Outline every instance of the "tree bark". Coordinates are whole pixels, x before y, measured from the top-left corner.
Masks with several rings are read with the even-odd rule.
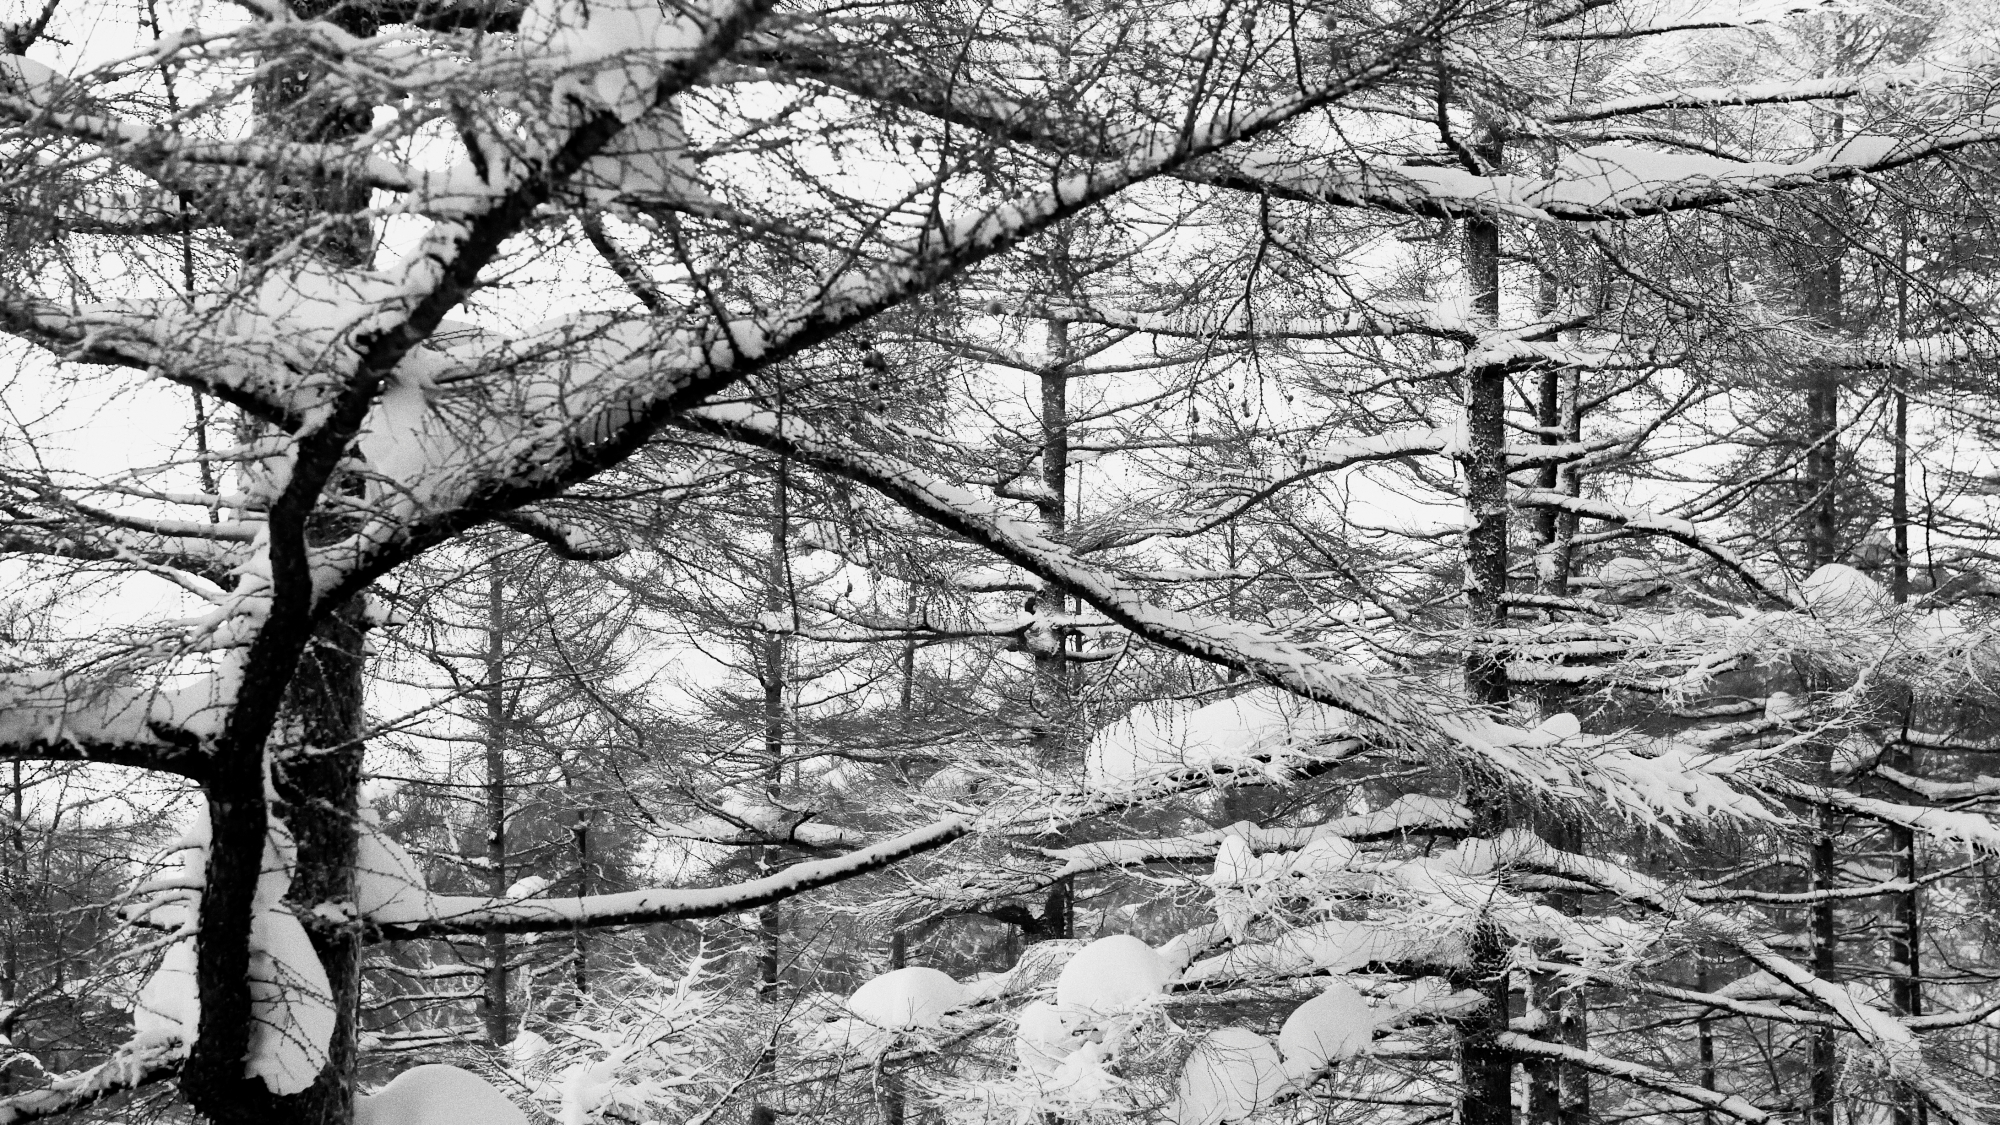
[[[1505,624],[1508,557],[1507,486],[1505,452],[1506,372],[1499,364],[1475,363],[1466,371],[1466,465],[1468,530],[1465,543],[1464,590],[1471,643],[1465,666],[1466,691],[1473,702],[1500,713],[1510,702],[1504,664],[1491,632]],[[1458,1045],[1461,1085],[1458,1119],[1461,1125],[1513,1125],[1512,1057],[1497,1041],[1507,1029],[1510,1012],[1509,970],[1504,934],[1492,923],[1482,923],[1474,940],[1472,962],[1458,986],[1476,988],[1487,995],[1483,1011],[1461,1025]],[[1465,223],[1465,261],[1475,314],[1487,325],[1496,324],[1500,313],[1500,228],[1496,222],[1482,218]],[[1470,778],[1461,795],[1474,815],[1470,830],[1477,836],[1492,836],[1505,827],[1509,819],[1506,798]],[[1499,141],[1491,140],[1481,148],[1489,166],[1498,166]]]
[[[506,620],[504,583],[498,557],[489,562],[485,663],[485,736],[484,843],[488,894],[498,899],[509,887],[507,863],[508,780],[505,657]],[[483,983],[485,1033],[490,1044],[504,1046],[510,1036],[508,941],[504,933],[486,935]]]
[[[1070,371],[1069,323],[1052,319],[1048,329],[1049,362],[1040,371],[1040,419],[1042,435],[1042,497],[1037,503],[1038,515],[1050,539],[1058,541],[1066,526],[1069,489],[1069,424],[1067,394]],[[1036,652],[1037,729],[1034,736],[1040,758],[1047,767],[1064,771],[1078,768],[1074,755],[1072,667],[1066,656],[1070,633],[1063,625],[1053,624],[1043,632],[1050,650]],[[1064,877],[1049,889],[1038,924],[1023,935],[1029,942],[1074,937],[1074,880]],[[1037,595],[1037,614],[1058,619],[1068,613],[1069,601],[1061,589],[1045,582]]]
[[[762,642],[761,667],[766,794],[775,804],[781,793],[786,736],[785,695],[788,655],[783,635],[775,633]],[[788,465],[781,458],[776,468],[770,526],[771,545],[765,579],[765,609],[771,615],[781,614],[788,606]],[[779,904],[774,903],[759,910],[756,998],[764,1004],[777,1002],[784,918]],[[749,1125],[776,1125],[778,1109],[764,1101],[761,1092],[750,1109]],[[760,871],[768,875],[782,864],[781,849],[768,845],[761,850]],[[776,1073],[775,1041],[761,1053],[755,1065],[760,1076]]]

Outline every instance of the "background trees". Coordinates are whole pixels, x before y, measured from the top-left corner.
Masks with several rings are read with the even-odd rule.
[[[0,471],[10,588],[0,739],[17,762],[3,987],[16,1044],[74,1075],[10,1095],[9,1113],[41,1116],[169,1077],[204,1118],[350,1120],[356,1080],[432,1052],[474,1065],[565,1120],[680,1116],[1285,1118],[1316,1113],[1492,1123],[1648,1116],[1979,1119],[1988,1086],[1986,684],[1985,289],[1980,225],[1992,129],[1980,15],[1891,9],[1672,15],[1635,4],[1348,4],[1294,6],[457,4],[37,9],[9,26],[0,89],[8,246],[0,322],[19,342]]]

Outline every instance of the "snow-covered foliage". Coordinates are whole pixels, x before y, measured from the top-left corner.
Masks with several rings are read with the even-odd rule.
[[[356,1105],[361,1122],[833,1120],[1063,1121],[1506,1120],[1552,1121],[1723,1118],[1759,1125],[1782,1113],[1971,1125],[1999,1100],[1988,874],[1998,828],[1991,543],[2000,529],[1987,150],[2000,139],[1990,5],[1498,3],[843,5],[572,0],[112,5],[66,0],[0,25],[0,329],[19,342],[0,387],[0,748],[71,773],[13,776],[0,917],[8,1034],[82,1068],[0,1102],[0,1122],[48,1115],[176,1075],[196,1114],[219,1122],[334,1117],[354,1066],[395,1078]],[[108,770],[162,775],[197,814],[170,848],[29,844],[104,826]],[[120,932],[70,928],[124,880]]]

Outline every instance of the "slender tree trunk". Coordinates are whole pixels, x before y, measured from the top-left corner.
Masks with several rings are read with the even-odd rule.
[[[1043,495],[1037,506],[1042,525],[1051,539],[1058,539],[1066,526],[1069,491],[1069,424],[1067,394],[1070,371],[1069,323],[1054,319],[1048,327],[1049,361],[1040,372]],[[1040,632],[1050,648],[1036,653],[1038,728],[1034,737],[1044,765],[1059,770],[1075,769],[1074,752],[1072,667],[1066,657],[1070,630],[1058,624]],[[1074,880],[1065,877],[1050,887],[1037,928],[1025,937],[1032,941],[1074,937]],[[1044,583],[1037,596],[1037,613],[1059,619],[1067,614],[1070,602],[1060,588]]]
[[[1701,1072],[1701,1084],[1704,1089],[1716,1090],[1716,1071],[1713,1030],[1710,1017],[1712,1010],[1703,1008],[1697,1020],[1698,1054]],[[1696,990],[1703,992],[1710,991],[1710,977],[1707,957],[1696,954]],[[1705,1107],[1702,1112],[1702,1125],[1714,1125],[1714,1113]]]
[[[588,810],[578,809],[572,828],[572,841],[576,855],[578,874],[578,895],[585,897],[595,893],[590,846],[590,814]],[[588,961],[590,929],[579,925],[573,932],[573,983],[580,1001],[588,996],[590,989]]]
[[[907,1113],[907,1101],[902,1075],[898,1072],[884,1070],[882,1077],[883,1125],[905,1125]],[[904,931],[898,930],[891,934],[889,960],[891,970],[905,967],[907,962],[907,936]]]
[[[1918,836],[1907,828],[1892,826],[1887,834],[1896,857],[1896,876],[1910,888],[1893,896],[1890,944],[1892,1005],[1901,1016],[1923,1015],[1924,999],[1921,981],[1921,893],[1916,884],[1920,874]],[[1899,369],[1893,375],[1892,395],[1894,438],[1891,496],[1892,551],[1890,592],[1894,604],[1905,605],[1910,594],[1908,400],[1907,375]],[[1919,770],[1916,751],[1907,738],[1914,712],[1914,699],[1906,690],[1902,710],[1902,730],[1885,750],[1884,763],[1910,774]],[[1906,1088],[1895,1092],[1894,1125],[1926,1125],[1927,1104]],[[1902,252],[1905,267],[1898,277],[1897,337],[1901,340],[1907,332],[1907,231]]]
[[[766,795],[775,803],[781,794],[786,735],[785,696],[787,672],[787,649],[783,635],[775,634],[762,642],[762,719],[764,727]],[[781,459],[776,471],[770,527],[771,546],[765,582],[765,607],[768,613],[779,616],[789,606],[788,537],[788,465]],[[777,1002],[784,920],[780,904],[774,903],[758,910],[757,998],[763,1003]],[[750,1125],[776,1125],[778,1109],[764,1101],[762,1093],[751,1106]],[[759,866],[764,873],[775,871],[782,861],[781,849],[774,846],[763,847]],[[775,1074],[777,1059],[774,1045],[763,1050],[755,1066],[760,1075]]]
[[[1464,669],[1468,694],[1474,703],[1499,712],[1510,702],[1504,662],[1488,634],[1506,623],[1505,595],[1508,565],[1508,538],[1505,418],[1507,381],[1503,366],[1480,363],[1468,368],[1465,387],[1468,446],[1465,456],[1469,526],[1465,544],[1465,592],[1468,627],[1474,638]],[[1474,938],[1471,964],[1459,984],[1483,991],[1487,1001],[1482,1012],[1461,1025],[1458,1047],[1461,1081],[1458,1125],[1512,1125],[1512,1057],[1496,1042],[1511,1016],[1507,944],[1498,926],[1482,922]],[[1465,223],[1465,259],[1475,313],[1490,326],[1500,315],[1500,228],[1493,220],[1474,218]],[[1461,795],[1473,813],[1472,833],[1490,837],[1506,827],[1510,817],[1505,798],[1491,796],[1491,787],[1469,777]],[[1497,166],[1500,154],[1497,139],[1483,147],[1489,164]]]
[[[501,898],[509,887],[507,822],[508,818],[507,715],[505,692],[505,588],[498,558],[489,563],[485,664],[485,737],[484,836],[487,890],[490,895]],[[487,1041],[496,1046],[505,1045],[510,1033],[508,954],[507,935],[496,933],[485,936],[484,1018]]]
[[[1531,1125],[1586,1125],[1590,1106],[1589,1072],[1571,1063],[1537,1058],[1524,1064],[1529,1083],[1528,1116]],[[1588,994],[1582,981],[1565,982],[1555,971],[1538,971],[1529,978],[1530,1003],[1547,1022],[1539,1037],[1577,1048],[1588,1048]],[[1539,372],[1535,407],[1540,442],[1545,445],[1581,442],[1580,376],[1576,370],[1550,366]],[[1534,534],[1537,593],[1557,597],[1568,596],[1576,519],[1574,513],[1550,508],[1535,510]],[[1553,847],[1573,853],[1582,850],[1581,828],[1559,809],[1543,817],[1541,835]],[[1551,463],[1540,470],[1537,485],[1544,490],[1580,495],[1580,474],[1572,465]],[[1556,313],[1561,294],[1553,260],[1543,264],[1540,315],[1547,317]],[[1553,684],[1539,690],[1540,711],[1544,716],[1564,710],[1568,692]],[[1552,908],[1573,917],[1580,905],[1574,892],[1559,892],[1548,897]],[[1543,954],[1546,959],[1561,959],[1560,953],[1550,949]]]
[[[1838,548],[1838,375],[1831,366],[1821,365],[1811,371],[1807,391],[1808,435],[1813,444],[1807,458],[1806,475],[1811,501],[1808,541],[1809,564],[1816,568],[1836,561]],[[1841,327],[1842,269],[1833,231],[1821,231],[1826,246],[1811,248],[1804,294],[1808,312],[1825,330],[1837,332]],[[1835,1036],[1831,1029],[1814,1028],[1809,1040],[1809,1101],[1807,1118],[1811,1125],[1835,1125],[1838,1067]],[[1808,887],[1816,891],[1833,891],[1837,881],[1836,841],[1842,824],[1833,810],[1823,807],[1815,809],[1815,832],[1808,859]],[[1829,897],[1808,906],[1808,925],[1814,974],[1831,981],[1837,966],[1837,923],[1835,902]],[[1821,749],[1821,773],[1830,780],[1833,747],[1829,744]]]

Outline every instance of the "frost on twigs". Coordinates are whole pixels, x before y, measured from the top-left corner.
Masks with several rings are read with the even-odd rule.
[[[509,1046],[504,1063],[507,1088],[520,1091],[549,1117],[565,1125],[600,1122],[690,1120],[719,1097],[731,1077],[722,1063],[740,1026],[717,987],[707,958],[696,956],[677,974],[662,973],[643,965],[628,965],[621,975],[624,987],[615,992],[591,992],[562,1017],[538,1022],[539,1030],[523,1030]]]

